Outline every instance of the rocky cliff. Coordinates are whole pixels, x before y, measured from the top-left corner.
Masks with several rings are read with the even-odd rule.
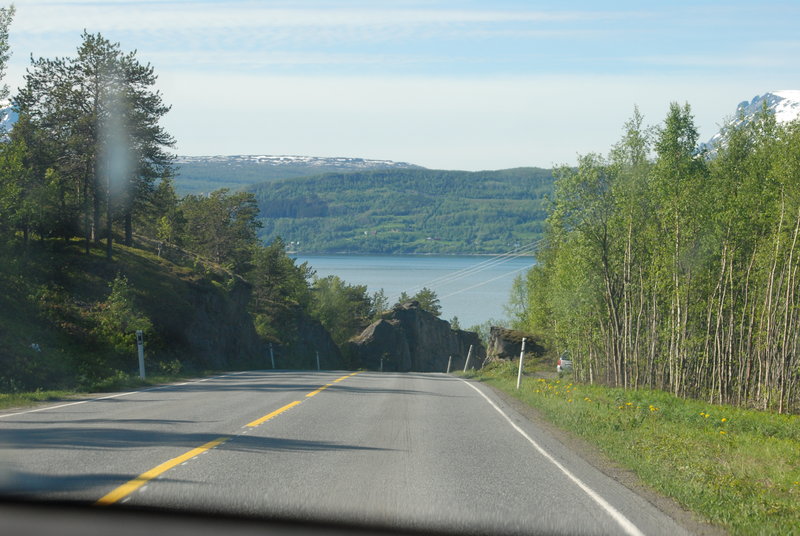
[[[179,354],[191,357],[192,361],[202,367],[217,369],[249,367],[258,368],[271,368],[269,342],[259,337],[248,309],[252,288],[248,282],[221,267],[174,246],[164,247],[156,241],[136,236],[137,245],[176,265],[194,265],[203,269],[204,277],[193,271],[167,270],[169,263],[147,263],[141,270],[159,270],[158,296],[151,291],[143,302],[149,304],[147,311],[161,337]],[[320,356],[320,367],[324,369],[343,368],[341,353],[328,332],[319,321],[312,319],[298,307],[290,315],[290,325],[282,338],[283,344],[273,344],[276,368],[316,369],[316,351]]]
[[[516,330],[511,330],[494,326],[490,328],[490,333],[487,351],[489,358],[502,359],[517,359],[521,352],[522,339],[526,338],[526,355],[533,355],[539,357],[544,354],[544,349],[531,334]]]
[[[343,351],[345,358],[354,367],[364,367],[370,369],[380,369],[383,361],[383,370],[394,371],[444,372],[447,368],[448,358],[452,356],[451,369],[463,368],[471,344],[474,349],[470,361],[470,368],[480,368],[485,360],[486,352],[476,333],[452,329],[449,323],[420,308],[417,302],[413,301],[397,305],[379,320],[369,326],[357,337],[345,344]]]

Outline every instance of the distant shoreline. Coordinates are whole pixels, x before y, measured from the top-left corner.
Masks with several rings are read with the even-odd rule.
[[[515,253],[511,252],[501,253],[382,253],[360,252],[300,252],[287,250],[287,255],[294,256],[303,256],[307,257],[322,256],[355,256],[396,257],[477,257],[496,257],[505,256],[528,257],[535,258],[535,255],[528,253]]]

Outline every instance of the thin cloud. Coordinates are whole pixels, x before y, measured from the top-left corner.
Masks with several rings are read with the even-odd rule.
[[[564,23],[582,21],[604,21],[631,17],[633,13],[617,13],[586,11],[471,10],[423,9],[292,9],[255,6],[251,3],[231,2],[212,4],[202,2],[170,3],[146,3],[146,7],[132,10],[130,3],[90,2],[41,2],[29,1],[19,4],[15,30],[28,33],[44,33],[74,29],[80,30],[90,25],[97,25],[110,30],[136,31],[144,28],[168,30],[230,28],[262,28],[267,29],[309,27],[382,27],[463,24],[544,23]]]

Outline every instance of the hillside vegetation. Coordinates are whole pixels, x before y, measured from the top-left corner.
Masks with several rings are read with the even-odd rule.
[[[262,214],[260,236],[265,239],[280,236],[297,251],[308,253],[500,253],[540,238],[544,231],[545,197],[552,192],[553,175],[550,170],[534,168],[519,168],[506,170],[477,172],[404,169],[331,174],[266,183],[251,187]]]
[[[0,394],[42,389],[95,389],[120,387],[137,371],[135,331],[144,332],[148,369],[170,375],[185,371],[265,366],[272,347],[277,368],[309,368],[316,365],[316,352],[323,368],[345,367],[336,343],[354,335],[387,305],[383,294],[368,295],[365,286],[353,286],[333,278],[317,280],[310,268],[287,256],[284,243],[278,238],[265,245],[258,237],[259,210],[252,193],[217,190],[209,194],[178,197],[173,180],[175,169],[168,149],[175,141],[158,123],[170,108],[162,102],[153,68],[100,35],[84,33],[75,57],[33,59],[23,86],[13,98],[19,119],[0,147]],[[0,53],[4,48],[3,35],[11,16],[0,7]],[[130,123],[120,130],[122,118]]]
[[[752,406],[784,412],[800,411],[800,172],[800,122],[779,125],[767,109],[753,120],[734,125],[724,132],[716,157],[710,160],[698,147],[698,135],[689,106],[672,105],[666,119],[654,129],[645,127],[638,112],[626,125],[624,135],[607,157],[591,154],[580,157],[578,169],[559,169],[552,208],[548,216],[547,242],[537,256],[538,263],[519,286],[524,292],[516,324],[547,338],[552,346],[572,353],[578,379],[636,389],[646,387],[713,402]]]
[[[38,241],[27,246],[12,243],[2,247],[4,261],[0,266],[0,393],[42,389],[100,389],[113,386],[116,380],[138,372],[134,330],[145,331],[146,365],[149,375],[170,374],[257,365],[261,356],[258,338],[247,311],[250,288],[244,281],[219,268],[197,269],[173,263],[144,250],[118,246],[112,261],[108,261],[102,248],[94,246],[86,256],[81,243],[74,241]],[[231,322],[226,330],[219,329],[219,322]]]

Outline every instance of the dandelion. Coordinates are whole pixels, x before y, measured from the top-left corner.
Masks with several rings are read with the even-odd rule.
[[[721,422],[723,422],[723,423],[727,421],[727,418],[723,418],[722,417]]]
[[[704,418],[707,418],[711,416],[708,414],[703,414]]]
[[[628,402],[624,405],[628,406],[632,406],[633,404],[630,402]]]
[[[720,430],[719,433],[723,435],[727,433],[726,431]]]
[[[705,413],[704,412],[700,412],[699,415],[701,416],[705,416]]]
[[[585,396],[584,401],[591,402],[591,399],[587,397],[586,398]]]
[[[569,403],[573,402],[573,399],[568,399],[567,402]]]
[[[619,406],[618,409],[622,410],[623,408],[624,410],[624,406]]]

